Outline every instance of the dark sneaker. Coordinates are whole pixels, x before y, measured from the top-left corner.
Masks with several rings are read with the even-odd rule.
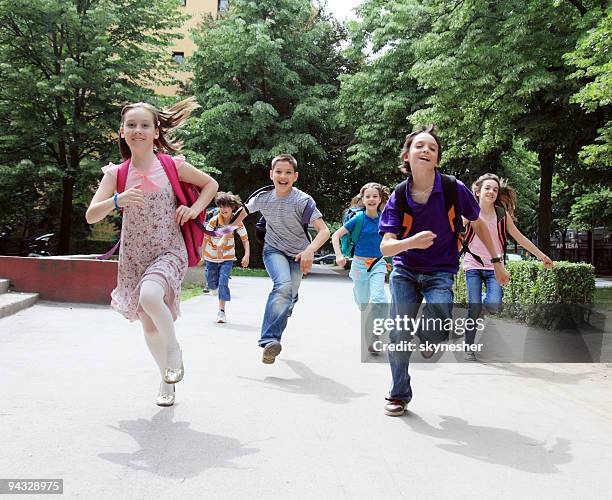
[[[385,414],[389,416],[400,416],[404,415],[406,409],[407,401],[400,400],[396,399],[387,399],[387,402],[385,406]]]
[[[426,342],[420,345],[424,347],[424,349],[420,349],[419,351],[422,357],[427,360],[432,358],[435,353],[434,346],[435,345],[431,343],[426,341]]]
[[[272,341],[265,345],[263,349],[262,362],[265,364],[273,364],[275,361],[275,359],[281,351],[282,349],[280,342],[276,341]]]
[[[466,351],[464,355],[464,360],[466,361],[470,361],[474,362],[478,361],[476,357],[475,352],[471,351]]]

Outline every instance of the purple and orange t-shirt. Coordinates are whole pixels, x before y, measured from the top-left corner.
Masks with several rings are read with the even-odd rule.
[[[438,236],[434,240],[433,245],[426,249],[413,249],[405,251],[393,257],[393,265],[407,268],[414,272],[441,272],[457,273],[459,265],[459,253],[457,248],[456,237],[451,229],[446,211],[441,175],[436,171],[433,189],[426,204],[415,203],[410,194],[409,187],[410,179],[406,185],[406,194],[408,203],[413,212],[413,224],[407,238],[421,231],[431,231]],[[400,232],[403,214],[396,201],[394,192],[383,210],[379,225],[379,234],[391,233],[396,235]],[[479,204],[473,194],[461,181],[457,180],[457,197],[456,208],[459,214],[469,220],[476,220],[480,212]]]

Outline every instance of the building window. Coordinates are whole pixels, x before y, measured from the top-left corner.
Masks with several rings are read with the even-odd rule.
[[[228,10],[229,6],[229,0],[218,0],[218,12],[224,12]]]
[[[184,56],[185,58],[184,52],[173,52],[173,54],[172,56],[176,63],[177,62],[179,64],[183,64],[184,62]]]

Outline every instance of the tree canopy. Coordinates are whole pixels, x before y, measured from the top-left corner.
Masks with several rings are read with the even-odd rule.
[[[221,170],[221,185],[230,187],[244,196],[258,187],[269,183],[268,172],[271,158],[282,153],[291,153],[298,159],[300,174],[298,186],[316,196],[323,209],[337,208],[338,200],[348,201],[356,181],[350,182],[356,177],[347,166],[343,156],[350,134],[338,120],[336,98],[339,87],[339,76],[348,70],[346,61],[337,48],[345,36],[342,27],[307,0],[262,0],[257,2],[236,0],[222,17],[205,20],[193,34],[198,49],[191,59],[194,76],[192,89],[203,108],[201,115],[190,120],[188,147],[203,154],[207,166]]]
[[[169,32],[181,24],[185,17],[177,11],[177,0],[0,0],[0,120],[4,133],[0,140],[0,164],[2,172],[10,176],[29,193],[25,200],[41,212],[49,212],[60,217],[60,253],[68,253],[73,215],[73,198],[79,198],[78,187],[83,168],[82,161],[93,158],[100,160],[106,156],[118,130],[120,108],[127,103],[141,100],[153,83],[167,80],[170,58],[166,46],[178,36]],[[48,193],[46,184],[52,182],[54,187]],[[86,188],[89,192],[92,180],[90,175]],[[28,168],[13,168],[17,164]]]

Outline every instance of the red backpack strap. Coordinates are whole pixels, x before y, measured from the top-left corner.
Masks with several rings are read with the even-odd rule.
[[[121,163],[119,168],[117,172],[117,176],[116,189],[117,193],[121,193],[125,191],[126,184],[129,167],[131,163],[131,158]],[[97,257],[98,260],[108,260],[111,256],[115,254],[120,245],[121,241],[121,236],[116,244],[107,252]]]
[[[175,195],[180,205],[190,206],[187,200],[180,182],[176,165],[172,157],[166,154],[160,153],[155,154],[163,167],[171,185]]]
[[[126,184],[130,163],[131,165],[131,157],[123,162],[121,164],[118,170],[117,175],[117,193],[121,193],[125,191]]]

